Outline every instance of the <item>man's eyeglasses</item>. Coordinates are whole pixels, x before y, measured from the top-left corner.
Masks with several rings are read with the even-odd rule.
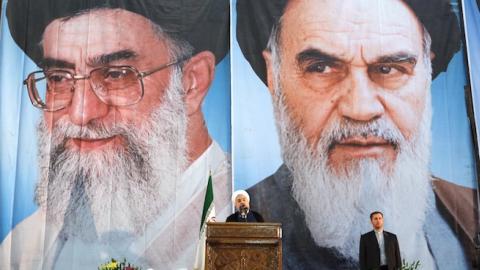
[[[106,104],[116,106],[129,106],[137,103],[143,98],[144,92],[143,78],[170,66],[178,64],[187,59],[181,59],[160,66],[151,70],[142,72],[131,66],[109,66],[92,69],[88,75],[78,75],[66,70],[56,69],[41,70],[30,73],[23,82],[27,87],[30,99],[34,106],[45,111],[56,111],[67,107],[71,102],[74,93],[76,80],[89,80],[91,88],[98,98]]]

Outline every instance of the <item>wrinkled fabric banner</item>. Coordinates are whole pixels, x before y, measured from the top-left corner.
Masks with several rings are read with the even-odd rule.
[[[214,203],[220,221],[230,214],[231,179],[230,162],[230,101],[229,2],[221,0],[193,1],[44,1],[12,0],[2,2],[0,57],[1,61],[0,87],[1,156],[0,170],[0,269],[97,269],[114,260],[145,269],[192,269],[199,236],[203,201],[209,175],[213,180]]]
[[[233,151],[235,188],[247,189],[251,197],[251,209],[260,212],[267,220],[283,223],[283,269],[353,269],[373,267],[359,264],[360,236],[372,230],[369,216],[372,211],[383,211],[385,230],[397,235],[403,266],[421,263],[421,269],[469,269],[476,263],[474,242],[478,228],[475,157],[464,92],[467,79],[461,28],[460,4],[456,1],[292,1],[272,0],[268,1],[236,0],[233,5],[232,83]]]
[[[249,193],[251,210],[260,213],[267,222],[282,222],[283,269],[366,269],[379,266],[376,260],[360,256],[369,252],[359,243],[372,229],[370,213],[381,210],[384,219],[386,264],[393,268],[420,264],[420,269],[470,269],[478,266],[474,241],[478,231],[478,186],[475,147],[469,117],[478,125],[477,58],[479,9],[475,0],[345,0],[341,1],[287,0],[143,0],[139,1],[5,0],[1,4],[0,47],[0,269],[98,269],[114,259],[144,269],[193,269],[208,177],[212,177],[216,222],[222,222],[232,212],[231,189],[244,189]],[[392,233],[398,241],[401,256],[393,258],[393,249]],[[471,93],[473,106],[466,101]]]

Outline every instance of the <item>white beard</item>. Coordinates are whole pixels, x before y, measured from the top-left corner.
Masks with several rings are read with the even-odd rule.
[[[40,180],[36,189],[36,202],[47,212],[47,220],[61,226],[63,237],[78,236],[85,241],[96,241],[105,231],[122,238],[128,235],[139,235],[145,230],[145,226],[161,214],[163,209],[167,208],[175,194],[175,183],[181,176],[187,164],[186,147],[186,135],[187,119],[183,97],[183,90],[181,82],[181,72],[176,69],[172,72],[169,86],[166,90],[159,108],[154,110],[147,120],[139,127],[126,123],[115,123],[108,125],[99,121],[91,122],[82,127],[75,125],[63,118],[58,121],[51,133],[47,130],[43,117],[38,127],[39,137],[39,150]],[[66,137],[81,138],[106,138],[115,135],[122,137],[124,144],[109,148],[82,153],[65,147]]]
[[[431,137],[431,124],[430,83],[427,83],[425,102],[422,118],[414,137],[407,141],[393,123],[383,118],[364,125],[342,120],[331,124],[322,132],[319,143],[311,148],[300,128],[295,125],[289,114],[277,75],[275,94],[273,99],[276,123],[282,149],[283,160],[293,175],[293,196],[305,214],[306,222],[317,246],[334,248],[347,258],[358,259],[360,235],[373,229],[368,215],[374,211],[382,211],[385,218],[385,228],[397,234],[401,246],[402,256],[408,261],[421,260],[423,265],[431,265],[432,260],[425,242],[423,227],[427,210],[429,206],[430,179],[429,168]],[[329,147],[334,139],[338,139],[348,134],[361,136],[362,132],[381,137],[395,143],[397,156],[390,170],[384,169],[386,160],[370,158],[356,160],[344,165],[341,170],[335,170],[329,165],[328,158]]]

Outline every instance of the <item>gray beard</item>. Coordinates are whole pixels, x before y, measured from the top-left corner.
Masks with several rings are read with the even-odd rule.
[[[426,212],[429,206],[430,179],[429,168],[431,137],[431,110],[429,84],[422,117],[415,135],[408,142],[401,134],[394,124],[386,119],[380,119],[367,124],[353,123],[344,119],[330,124],[324,129],[317,144],[311,147],[302,133],[301,128],[296,126],[290,116],[279,84],[277,83],[273,99],[276,124],[280,139],[283,159],[293,176],[293,195],[305,215],[306,223],[317,246],[333,248],[348,258],[357,259],[360,235],[373,229],[368,216],[372,212],[378,210],[384,212],[386,228],[396,233],[402,247],[402,256],[409,261],[419,259],[427,265],[431,258],[425,245],[423,230]],[[384,164],[389,160],[369,158],[351,161],[338,170],[331,167],[328,161],[328,151],[333,142],[345,136],[361,136],[366,134],[382,137],[396,146],[397,156],[391,169],[385,169]]]
[[[93,121],[82,127],[75,125],[63,118],[56,122],[52,132],[48,132],[43,117],[38,126],[40,180],[36,188],[36,201],[46,213],[48,222],[61,226],[63,237],[77,236],[88,242],[95,241],[103,234],[108,232],[108,237],[134,235],[140,235],[145,229],[146,225],[162,214],[162,210],[168,207],[175,195],[175,183],[181,176],[187,164],[186,147],[186,137],[187,119],[181,80],[181,71],[173,70],[169,86],[166,90],[160,107],[154,110],[147,120],[139,127],[129,123],[114,123],[108,126],[100,121]],[[106,138],[115,135],[122,137],[125,144],[84,153],[66,148],[65,144],[68,137],[79,138]]]

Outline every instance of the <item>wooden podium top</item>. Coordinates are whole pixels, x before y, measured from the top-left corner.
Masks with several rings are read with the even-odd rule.
[[[216,238],[274,238],[281,239],[282,235],[281,223],[248,223],[230,222],[228,223],[222,222],[207,223],[207,234],[206,232],[207,239]]]

